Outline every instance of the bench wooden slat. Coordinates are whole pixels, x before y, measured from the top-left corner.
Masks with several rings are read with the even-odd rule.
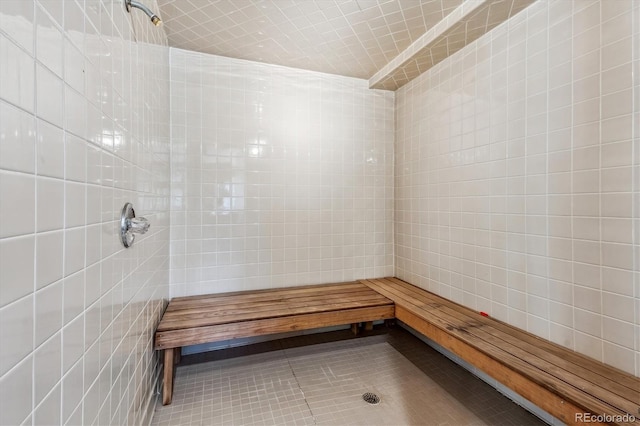
[[[621,390],[621,395],[632,401],[635,395],[636,403],[640,403],[640,379],[630,377],[630,375],[614,367],[604,364],[593,359],[522,330],[516,328],[493,318],[486,318],[471,310],[454,302],[420,289],[434,301],[457,311],[473,314],[473,320],[478,321],[512,337],[511,342],[516,342],[524,347],[533,348],[535,354],[552,362],[559,361],[568,368],[572,368],[571,364],[579,368],[576,372],[585,370],[598,376],[593,378],[596,383],[601,383],[603,387],[608,387],[611,382],[624,387],[629,391]],[[389,278],[388,280],[410,291],[419,288],[396,278]]]
[[[225,296],[235,296],[239,295],[254,296],[266,293],[295,292],[303,292],[321,290],[327,288],[331,288],[342,289],[350,287],[361,287],[362,283],[358,280],[345,282],[320,284],[302,285],[283,287],[275,287],[251,290],[243,290],[227,292],[202,294],[201,295],[183,296],[177,297],[171,300],[187,300],[192,299],[196,300],[202,298]]]
[[[239,313],[231,313],[227,314],[223,311],[219,316],[217,312],[194,314],[188,317],[168,318],[162,321],[158,328],[158,331],[163,331],[207,326],[228,323],[233,323],[251,321],[256,319],[286,317],[314,313],[340,310],[359,307],[389,305],[387,301],[376,298],[375,300],[353,301],[339,302],[319,304],[310,306],[279,306],[274,309],[270,309],[266,311],[248,311],[244,310]]]
[[[493,336],[487,336],[485,329],[489,329],[495,320],[485,318],[467,308],[449,301],[458,310],[465,312],[473,321],[469,322],[451,315],[445,310],[435,308],[434,305],[441,305],[439,296],[430,294],[426,301],[423,295],[424,290],[403,282],[407,286],[398,286],[396,280],[366,280],[362,281],[396,302],[396,317],[405,323],[404,315],[414,323],[406,323],[415,328],[421,325],[417,319],[430,324],[422,327],[430,328],[435,327],[441,329],[443,333],[448,333],[466,344],[514,370],[524,377],[550,391],[559,393],[571,399],[572,403],[584,410],[591,411],[596,408],[600,414],[622,415],[626,412],[619,409],[622,405],[632,415],[637,407],[618,395],[606,391],[606,388],[597,389],[590,383],[575,375],[570,377],[590,386],[589,392],[576,388],[571,381],[567,382],[530,363],[535,357],[530,357],[527,352]],[[559,371],[567,378],[568,372],[556,368],[555,373]],[[511,351],[517,352],[526,359],[512,355]],[[604,401],[589,393],[593,392],[603,397]],[[476,360],[471,358],[466,360],[477,366]],[[528,398],[537,403],[539,398],[534,395],[535,399]],[[441,338],[443,334],[430,330]],[[504,332],[501,337],[510,338]],[[570,418],[571,424],[575,420]]]
[[[196,296],[188,296],[173,298],[167,309],[168,312],[186,308],[204,303],[219,302],[223,303],[230,302],[234,300],[239,301],[269,300],[281,298],[287,298],[293,295],[299,296],[337,292],[347,292],[351,290],[362,291],[362,283],[356,282],[349,282],[345,283],[320,285],[313,285],[297,287],[289,287],[273,289],[266,289],[251,291],[231,292],[211,294]]]
[[[336,297],[323,300],[319,299],[301,301],[293,303],[286,301],[263,303],[254,306],[250,304],[242,306],[238,305],[226,306],[221,306],[213,308],[203,307],[188,310],[174,311],[169,319],[163,327],[171,322],[180,321],[187,319],[200,318],[198,319],[208,318],[223,317],[228,318],[230,322],[234,322],[247,315],[260,314],[266,317],[280,316],[286,313],[293,308],[299,309],[304,308],[324,307],[331,310],[333,304],[351,304],[360,306],[363,304],[368,305],[387,304],[389,300],[380,295],[375,296],[363,296],[343,298]]]
[[[259,319],[248,322],[242,322],[160,332],[156,332],[155,345],[155,350],[233,339],[316,328],[368,321],[374,318],[381,319],[389,319],[394,317],[394,308],[393,303],[381,306],[349,309],[336,311],[322,312],[276,318]]]
[[[277,309],[285,306],[301,304],[308,305],[338,301],[352,301],[373,300],[377,299],[381,301],[385,300],[383,296],[371,290],[364,292],[360,289],[328,295],[296,296],[292,296],[287,298],[280,297],[262,300],[248,301],[243,302],[235,300],[229,303],[210,299],[205,303],[191,306],[187,308],[169,311],[172,318],[176,318],[180,316],[188,316],[195,313],[206,312],[212,312],[220,310],[231,311],[231,310],[246,311],[252,311],[261,310],[267,308]]]
[[[418,310],[424,310],[437,317],[454,329],[463,333],[468,333],[520,359],[538,369],[599,399],[606,402],[614,407],[618,407],[630,413],[637,409],[637,402],[631,402],[633,397],[637,398],[638,394],[631,396],[628,389],[607,379],[601,385],[585,379],[594,374],[584,369],[579,370],[580,374],[574,374],[576,365],[560,359],[555,359],[557,365],[538,356],[539,350],[532,346],[524,344],[518,345],[512,337],[494,329],[489,325],[477,320],[482,317],[474,312],[462,307],[456,310],[440,304],[440,301],[429,295],[409,289],[396,289],[396,303],[402,301]],[[382,280],[378,284],[393,292]],[[622,395],[612,392],[612,388],[616,388]]]

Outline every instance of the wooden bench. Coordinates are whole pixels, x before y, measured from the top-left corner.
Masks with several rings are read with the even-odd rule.
[[[367,286],[394,301],[396,318],[482,371],[567,424],[593,423],[590,420],[604,420],[598,423],[640,425],[640,379],[634,376],[492,318],[486,317],[467,308],[395,278],[362,280]]]
[[[205,295],[175,298],[171,300],[155,333],[155,350],[164,350],[164,364],[163,405],[171,404],[173,389],[174,363],[179,360],[181,346],[192,345],[262,335],[348,324],[352,324],[352,330],[357,333],[357,324],[364,322],[369,329],[374,320],[390,319],[394,317],[394,306],[392,301],[359,282],[337,284]]]

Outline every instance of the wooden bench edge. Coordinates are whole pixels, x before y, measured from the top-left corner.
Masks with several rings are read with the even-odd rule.
[[[391,319],[395,317],[395,308],[393,302],[385,305],[370,307],[346,309],[342,310],[272,318],[225,324],[184,329],[155,332],[155,349],[159,350],[218,341],[303,330],[376,320]]]

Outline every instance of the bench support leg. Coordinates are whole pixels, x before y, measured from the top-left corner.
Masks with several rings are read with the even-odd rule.
[[[164,349],[164,378],[162,400],[163,405],[170,405],[172,400],[173,384],[174,358],[175,348],[169,349]]]
[[[175,353],[174,354],[174,364],[179,364],[181,360],[181,349],[179,346],[178,348],[174,348]]]
[[[365,322],[365,331],[372,331],[373,329],[373,321],[369,321]]]
[[[357,323],[352,323],[351,326],[351,330],[354,335],[357,335],[359,330],[359,324]]]

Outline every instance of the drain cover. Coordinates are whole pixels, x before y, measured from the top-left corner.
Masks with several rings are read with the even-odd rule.
[[[368,392],[362,395],[363,400],[370,404],[378,404],[380,401],[380,399],[376,394]]]

